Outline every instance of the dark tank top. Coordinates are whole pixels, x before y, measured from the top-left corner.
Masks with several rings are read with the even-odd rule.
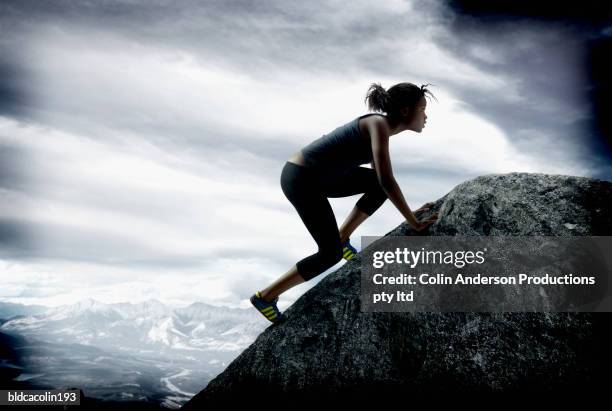
[[[336,128],[331,132],[320,137],[301,149],[305,162],[305,167],[314,168],[320,171],[329,171],[349,169],[355,167],[371,162],[373,158],[370,139],[362,135],[359,128],[359,119],[371,115],[382,115],[377,113],[369,113],[358,117],[347,123]]]

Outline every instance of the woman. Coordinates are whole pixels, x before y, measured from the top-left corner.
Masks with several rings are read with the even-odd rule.
[[[318,251],[296,263],[288,272],[266,288],[255,293],[249,300],[269,321],[276,322],[283,318],[277,306],[278,296],[289,288],[313,278],[334,265],[343,258],[350,260],[357,251],[348,241],[351,233],[389,198],[412,227],[417,231],[422,231],[437,219],[437,213],[427,220],[419,222],[408,206],[392,172],[389,151],[389,138],[405,130],[409,130],[420,133],[426,122],[426,94],[434,95],[424,85],[419,87],[411,83],[400,83],[393,86],[387,91],[379,84],[371,84],[365,99],[371,111],[383,112],[387,115],[371,113],[360,116],[317,139],[296,153],[285,163],[280,179],[283,192],[296,209],[303,222],[318,245]],[[349,196],[364,192],[339,230],[328,198]],[[430,208],[434,203],[427,203],[418,210]],[[370,161],[372,168],[358,167]]]

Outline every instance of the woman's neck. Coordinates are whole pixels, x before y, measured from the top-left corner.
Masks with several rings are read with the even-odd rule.
[[[408,129],[405,123],[396,121],[394,121],[390,118],[387,115],[387,120],[389,127],[390,132],[390,136],[401,133],[401,132],[406,130]]]

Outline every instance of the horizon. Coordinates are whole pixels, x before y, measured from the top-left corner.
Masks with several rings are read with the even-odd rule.
[[[249,310],[249,307],[232,307],[221,305],[215,305],[199,301],[195,301],[188,303],[184,303],[184,306],[180,306],[164,302],[154,297],[145,300],[137,301],[120,301],[104,302],[91,297],[83,297],[82,299],[58,305],[31,304],[17,303],[9,301],[0,300],[0,304],[7,304],[27,306],[39,306],[49,308],[54,308],[77,305],[84,302],[92,301],[104,305],[129,304],[134,305],[152,302],[159,303],[167,307],[175,309],[186,308],[196,304],[199,304],[217,308],[237,309],[244,310]]]

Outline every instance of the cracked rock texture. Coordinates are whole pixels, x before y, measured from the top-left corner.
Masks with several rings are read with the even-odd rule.
[[[206,409],[210,404],[257,398],[258,403],[272,405],[279,399],[297,399],[328,398],[352,400],[380,395],[414,398],[411,394],[435,393],[448,394],[524,393],[536,391],[540,394],[596,391],[609,383],[608,370],[612,313],[360,313],[360,254],[336,271],[328,275],[287,309],[285,321],[270,326],[219,375],[185,405],[184,409]],[[612,235],[612,182],[573,176],[526,173],[484,175],[462,183],[436,202],[433,210],[416,214],[419,220],[438,210],[439,219],[424,235],[498,235],[603,236]],[[403,223],[386,235],[419,235]]]

